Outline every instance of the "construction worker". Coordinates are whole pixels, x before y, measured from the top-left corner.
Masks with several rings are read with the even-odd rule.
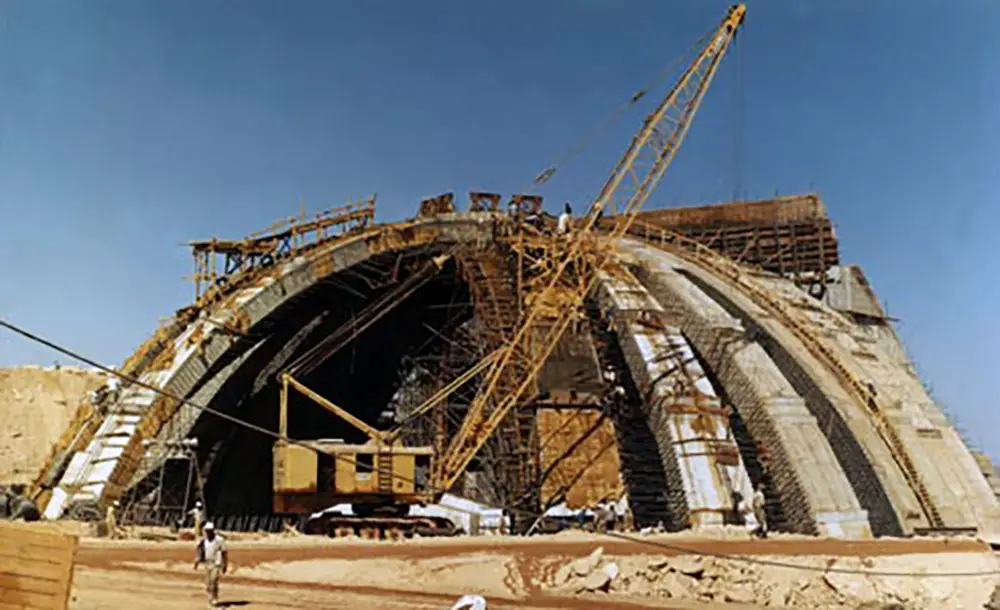
[[[106,529],[106,536],[111,539],[118,539],[120,536],[120,532],[117,523],[116,512],[119,507],[119,501],[115,500],[111,505],[109,505],[106,511],[105,523]]]
[[[754,491],[751,504],[753,515],[757,523],[757,527],[754,533],[761,538],[767,538],[766,505],[765,497],[761,486],[759,483]]]
[[[564,235],[568,234],[571,228],[572,210],[569,202],[566,202],[565,204],[563,213],[558,217],[557,226],[557,233],[560,235]]]
[[[111,375],[108,379],[106,385],[106,390],[104,400],[105,403],[109,405],[114,403],[118,398],[121,386],[121,382],[117,375]]]
[[[213,607],[218,605],[218,590],[220,576],[226,573],[228,565],[228,550],[224,538],[216,533],[213,523],[207,521],[204,525],[204,536],[200,540],[196,549],[196,556],[193,568],[197,570],[200,564],[204,563],[206,567],[205,575],[206,589],[210,604]]]
[[[615,515],[611,502],[603,500],[598,503],[595,510],[597,522],[597,527],[598,533],[605,533],[614,529]]]
[[[199,499],[195,504],[194,508],[188,511],[188,515],[192,517],[196,536],[201,538],[202,532],[202,525],[205,521],[205,512],[202,503]]]

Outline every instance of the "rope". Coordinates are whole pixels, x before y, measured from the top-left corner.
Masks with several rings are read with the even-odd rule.
[[[734,86],[733,93],[733,182],[734,188],[732,202],[743,200],[744,147],[744,116],[745,112],[743,63],[740,30],[738,30],[734,38],[735,52]]]
[[[844,568],[811,566],[795,563],[698,549],[662,541],[650,540],[641,537],[613,532],[605,532],[606,537],[672,551],[681,554],[715,558],[720,560],[762,566],[784,568],[808,572],[849,574],[873,577],[928,578],[974,578],[1000,575],[1000,570],[953,572],[929,572],[873,571]],[[212,414],[247,429],[320,453],[316,448],[305,442],[280,437],[278,433],[206,406],[197,404],[117,371],[0,318],[0,326],[36,343],[43,345],[61,354],[154,392],[206,413]],[[540,518],[545,515],[511,506],[500,506],[510,512],[534,518]],[[398,476],[394,471],[391,475],[394,479],[415,483],[411,478]],[[449,490],[435,490],[445,492]]]
[[[588,130],[564,153],[535,177],[529,186],[522,190],[525,194],[531,194],[553,177],[562,166],[582,152],[633,106],[645,97],[651,90],[664,82],[691,55],[694,50],[700,48],[718,29],[713,27],[703,35],[689,48],[678,56],[674,61],[656,75],[607,117]]]

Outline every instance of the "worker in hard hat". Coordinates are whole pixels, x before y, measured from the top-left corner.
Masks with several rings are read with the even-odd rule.
[[[106,511],[105,523],[106,529],[106,536],[112,539],[116,539],[120,537],[120,532],[117,523],[116,511],[119,509],[119,503],[116,499],[111,505],[109,505]]]
[[[228,566],[228,550],[224,538],[215,532],[215,528],[213,522],[206,522],[203,529],[204,535],[200,540],[196,549],[196,556],[193,568],[197,570],[201,564],[205,564],[205,574],[206,590],[211,606],[219,605],[218,598],[219,579],[221,575],[226,573]]]
[[[201,537],[203,530],[202,524],[206,521],[206,514],[202,502],[199,499],[195,504],[194,508],[187,512],[191,518],[192,516],[196,537]]]

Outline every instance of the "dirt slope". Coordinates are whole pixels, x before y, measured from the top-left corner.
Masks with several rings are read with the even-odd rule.
[[[89,392],[104,382],[104,375],[75,368],[63,367],[57,370],[34,368],[0,369],[0,429],[0,483],[28,483],[33,478],[53,444],[66,427],[79,403]]]

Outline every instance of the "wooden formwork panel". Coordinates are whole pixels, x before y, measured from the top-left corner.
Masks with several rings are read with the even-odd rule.
[[[569,509],[592,506],[602,499],[618,499],[624,491],[620,473],[620,457],[616,433],[611,419],[594,410],[567,410],[539,409],[537,422],[540,441],[540,466],[543,473],[548,473],[542,482],[541,497],[543,505],[564,494]]]
[[[691,226],[695,225],[714,226],[736,224],[759,224],[770,225],[782,223],[823,220],[827,218],[826,210],[816,195],[793,195],[774,199],[740,202],[732,202],[693,207],[683,207],[647,210],[640,214],[641,220],[671,227]]]
[[[0,608],[19,608],[36,610],[62,610],[67,609],[72,582],[74,558],[78,538],[61,532],[52,525],[0,522]]]

